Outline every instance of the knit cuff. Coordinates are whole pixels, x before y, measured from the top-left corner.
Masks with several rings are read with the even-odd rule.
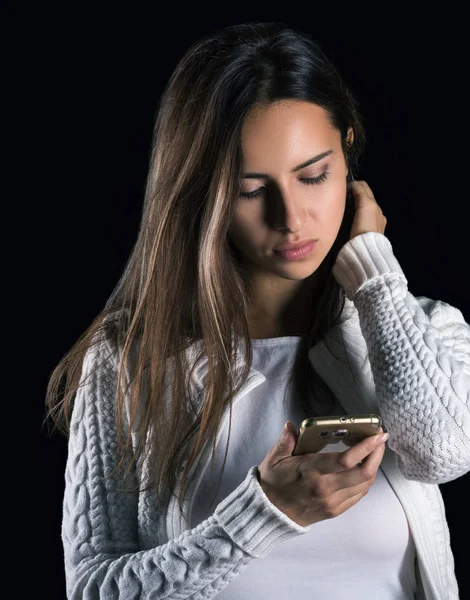
[[[214,513],[221,525],[229,535],[242,549],[256,558],[263,558],[275,547],[283,541],[306,533],[310,530],[310,526],[304,527],[297,524],[270,502],[260,485],[257,475],[258,466],[252,466],[249,471],[244,481],[226,498],[218,505]]]
[[[386,236],[377,232],[368,232],[355,236],[344,245],[339,252],[332,270],[334,276],[337,281],[344,289],[348,299],[353,300],[363,286],[373,278],[389,273],[396,273],[406,278],[393,252],[392,245]]]

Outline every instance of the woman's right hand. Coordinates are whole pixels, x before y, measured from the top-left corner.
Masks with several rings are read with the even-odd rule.
[[[384,430],[379,429],[379,434],[366,438],[344,452],[320,453],[310,453],[298,456],[292,456],[298,435],[292,422],[288,421],[288,431],[287,436],[282,435],[258,467],[260,484],[268,499],[280,510],[296,523],[305,527],[317,522],[340,515],[364,497],[375,480],[377,472],[385,451],[385,443],[379,439]]]

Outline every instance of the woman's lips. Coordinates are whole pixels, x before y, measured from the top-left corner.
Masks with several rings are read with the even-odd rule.
[[[316,245],[315,241],[310,242],[299,248],[290,250],[281,250],[283,251],[274,250],[275,255],[283,259],[288,260],[298,260],[303,258],[309,255]]]

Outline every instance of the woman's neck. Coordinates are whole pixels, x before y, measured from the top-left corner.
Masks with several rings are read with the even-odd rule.
[[[313,311],[315,310],[315,303],[316,295],[315,290],[312,286],[303,289],[278,317],[274,318],[258,307],[252,307],[248,316],[248,323],[251,338],[258,339],[292,336],[301,336],[305,334],[311,321]]]

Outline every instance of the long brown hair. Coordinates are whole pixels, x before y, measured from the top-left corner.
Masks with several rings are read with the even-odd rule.
[[[106,305],[53,370],[47,387],[46,416],[60,432],[68,433],[75,395],[80,383],[83,359],[102,331],[119,351],[116,400],[118,437],[116,464],[140,469],[145,457],[154,456],[155,471],[140,476],[139,490],[173,487],[172,475],[183,461],[182,451],[194,435],[198,434],[183,473],[178,501],[181,511],[190,469],[206,444],[212,442],[212,474],[216,439],[224,409],[231,401],[248,376],[253,356],[246,314],[250,299],[249,281],[236,249],[227,234],[238,199],[242,163],[240,138],[244,118],[254,103],[264,104],[283,99],[297,99],[323,106],[332,125],[340,131],[349,180],[353,179],[365,144],[365,135],[356,100],[326,53],[305,33],[280,22],[250,22],[222,28],[197,40],[179,61],[161,96],[156,115],[142,215],[138,237],[121,276]],[[347,198],[345,215],[335,243],[313,276],[319,285],[310,323],[301,340],[290,379],[300,388],[315,376],[307,359],[308,348],[322,340],[344,309],[344,291],[332,276],[332,266],[341,247],[348,241],[354,209],[351,198]],[[205,356],[209,367],[203,396],[196,410],[190,384],[195,367]],[[234,351],[241,338],[246,360],[241,371],[234,373]],[[121,384],[131,351],[135,353],[135,365],[127,389]],[[165,374],[171,359],[171,406],[164,405]],[[123,422],[124,402],[129,406],[130,425],[124,434]],[[190,363],[185,350],[197,341],[198,353]],[[354,131],[352,143],[346,138],[349,127]],[[143,394],[143,379],[148,383]],[[305,405],[306,415],[312,407]]]

